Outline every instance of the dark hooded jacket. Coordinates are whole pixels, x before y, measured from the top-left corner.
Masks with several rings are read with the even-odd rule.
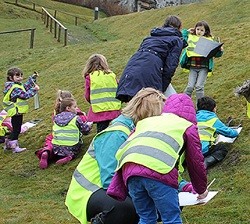
[[[205,193],[207,187],[207,183],[206,170],[204,164],[204,159],[201,150],[201,145],[199,137],[198,132],[196,117],[196,112],[193,103],[191,99],[188,95],[184,94],[172,94],[167,100],[164,107],[162,116],[164,116],[164,113],[172,113],[191,122],[193,124],[187,129],[183,135],[184,144],[183,149],[185,153],[185,156],[187,167],[188,172],[195,191],[199,194]],[[157,180],[177,189],[178,187],[178,172],[177,168],[173,168],[169,173],[165,174],[161,174],[157,172],[139,164],[131,163],[126,163],[122,168],[116,172],[107,191],[110,196],[123,200],[126,196],[127,191],[126,186],[127,181],[129,177],[134,176],[140,176]]]
[[[175,71],[178,65],[180,56],[184,43],[182,39],[182,35],[180,31],[172,27],[162,27],[158,28],[155,28],[151,31],[150,36],[144,39],[139,48],[137,52],[131,57],[126,66],[120,79],[118,86],[116,97],[120,100],[124,102],[128,102],[138,91],[144,87],[151,87],[164,92],[168,86]]]

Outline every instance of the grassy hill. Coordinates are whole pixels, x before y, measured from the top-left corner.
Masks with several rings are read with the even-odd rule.
[[[193,27],[198,20],[206,20],[210,25],[213,35],[219,36],[224,45],[225,54],[219,59],[215,59],[215,66],[214,75],[208,78],[205,88],[206,94],[217,100],[219,117],[224,121],[229,115],[242,121],[243,129],[239,137],[232,146],[224,162],[208,171],[208,181],[217,178],[211,189],[219,190],[219,194],[209,203],[205,206],[185,207],[182,215],[184,223],[195,224],[215,223],[236,224],[240,223],[245,224],[250,222],[249,192],[250,126],[250,121],[246,116],[246,101],[242,98],[236,98],[233,93],[235,87],[242,84],[244,80],[249,79],[250,61],[249,31],[250,27],[250,2],[246,0],[208,0],[201,3],[166,8],[119,16],[104,18],[104,14],[98,21],[93,21],[93,14],[91,10],[47,0],[31,0],[36,3],[46,7],[51,11],[58,10],[87,18],[75,27],[72,18],[62,14],[58,15],[60,20],[69,30],[69,44],[65,47],[56,41],[41,20],[39,13],[12,5],[0,0],[0,31],[29,28],[36,28],[34,49],[29,49],[29,33],[21,33],[0,35],[1,48],[0,53],[0,68],[2,88],[6,78],[6,72],[9,67],[18,66],[23,70],[26,78],[36,70],[40,75],[39,79],[41,108],[34,111],[33,100],[30,100],[30,113],[24,116],[25,121],[37,118],[44,119],[39,124],[20,136],[21,145],[27,147],[28,151],[18,154],[0,152],[1,161],[0,166],[0,223],[13,224],[35,223],[54,224],[79,223],[68,213],[64,204],[65,194],[71,179],[72,174],[81,157],[64,166],[51,165],[47,170],[38,169],[38,160],[33,152],[42,146],[46,135],[51,132],[51,116],[57,89],[64,89],[71,90],[78,102],[79,107],[84,111],[88,111],[88,106],[83,97],[83,89],[84,83],[81,73],[87,59],[92,54],[98,52],[106,56],[113,71],[119,76],[131,55],[136,51],[142,39],[148,35],[151,28],[157,26],[161,26],[167,16],[172,14],[181,16],[184,28]],[[178,92],[182,92],[187,82],[187,75],[178,68],[173,80],[173,84]],[[93,129],[91,134],[85,137],[85,151],[95,133]],[[23,4],[29,5],[29,1],[22,1]]]

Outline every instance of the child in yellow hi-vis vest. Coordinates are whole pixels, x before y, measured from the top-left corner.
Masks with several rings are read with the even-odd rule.
[[[203,56],[196,53],[194,50],[198,41],[201,36],[209,40],[214,41],[208,23],[204,21],[201,21],[196,24],[194,28],[187,29],[183,29],[182,32],[183,38],[187,41],[188,45],[183,52],[181,56],[180,63],[181,67],[189,70],[188,83],[184,91],[187,95],[191,96],[195,88],[196,91],[196,100],[204,96],[204,87],[208,73],[213,71],[214,66],[213,57],[209,58]],[[221,57],[223,53],[223,48],[221,47],[219,51],[215,55],[214,57]]]
[[[115,73],[110,70],[107,60],[103,55],[99,54],[94,54],[89,57],[83,70],[83,76],[85,80],[85,99],[90,103],[90,107],[88,113],[88,120],[97,124],[97,134],[109,126],[110,121],[114,119],[120,115],[121,102],[115,98],[117,87],[118,86]]]
[[[15,68],[10,68],[7,72],[7,81],[4,88],[3,108],[7,113],[8,117],[11,117],[11,122],[13,130],[10,135],[5,142],[5,149],[11,149],[14,153],[18,153],[27,149],[25,148],[20,148],[18,142],[18,138],[20,133],[23,120],[23,114],[28,113],[28,105],[27,100],[35,95],[39,91],[39,87],[36,83],[36,79],[39,74],[36,73],[29,77],[28,81],[24,84],[22,83],[23,77],[23,72],[19,68],[13,67]]]
[[[53,140],[52,138],[53,152],[57,164],[65,164],[75,158],[79,153],[83,145],[82,134],[88,134],[91,129],[91,125],[88,124],[88,122],[83,122],[77,114],[77,106],[76,101],[72,98],[64,98],[61,102],[58,114],[54,116],[53,132],[52,130]]]

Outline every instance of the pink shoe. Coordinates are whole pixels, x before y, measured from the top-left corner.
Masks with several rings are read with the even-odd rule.
[[[46,169],[48,166],[48,152],[44,151],[46,152],[43,152],[40,159],[39,166],[41,169]]]
[[[56,161],[56,164],[58,164],[62,165],[67,163],[72,160],[72,156],[68,156],[66,157],[65,157]]]

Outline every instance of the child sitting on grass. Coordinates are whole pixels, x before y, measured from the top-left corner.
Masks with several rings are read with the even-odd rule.
[[[77,106],[76,101],[72,98],[66,98],[61,101],[59,112],[54,118],[53,132],[52,133],[53,137],[52,142],[53,148],[53,152],[57,160],[55,164],[65,164],[75,158],[79,153],[83,144],[82,139],[82,134],[88,134],[91,128],[88,123],[84,123],[77,114]]]
[[[216,102],[211,98],[206,96],[199,99],[197,103],[197,113],[196,115],[198,124],[199,134],[202,146],[202,152],[204,156],[204,161],[207,168],[223,160],[227,154],[228,150],[225,143],[221,142],[215,145],[217,135],[220,134],[227,137],[232,138],[237,137],[239,133],[234,129],[227,126],[217,117],[216,112]]]
[[[52,142],[53,136],[51,133],[46,136],[45,141],[43,148],[40,149],[35,152],[35,153],[39,160],[39,167],[42,169],[46,169],[48,166],[50,161],[54,160],[53,147]],[[59,112],[61,103],[63,99],[68,98],[74,98],[71,92],[66,90],[58,90],[57,92],[57,96],[55,102],[55,107],[52,119],[53,121],[55,114],[56,116]],[[85,123],[87,122],[87,118],[84,112],[82,112],[78,107],[77,109],[77,115],[79,116],[83,123]],[[92,123],[90,122],[86,123],[90,126],[92,126]]]

